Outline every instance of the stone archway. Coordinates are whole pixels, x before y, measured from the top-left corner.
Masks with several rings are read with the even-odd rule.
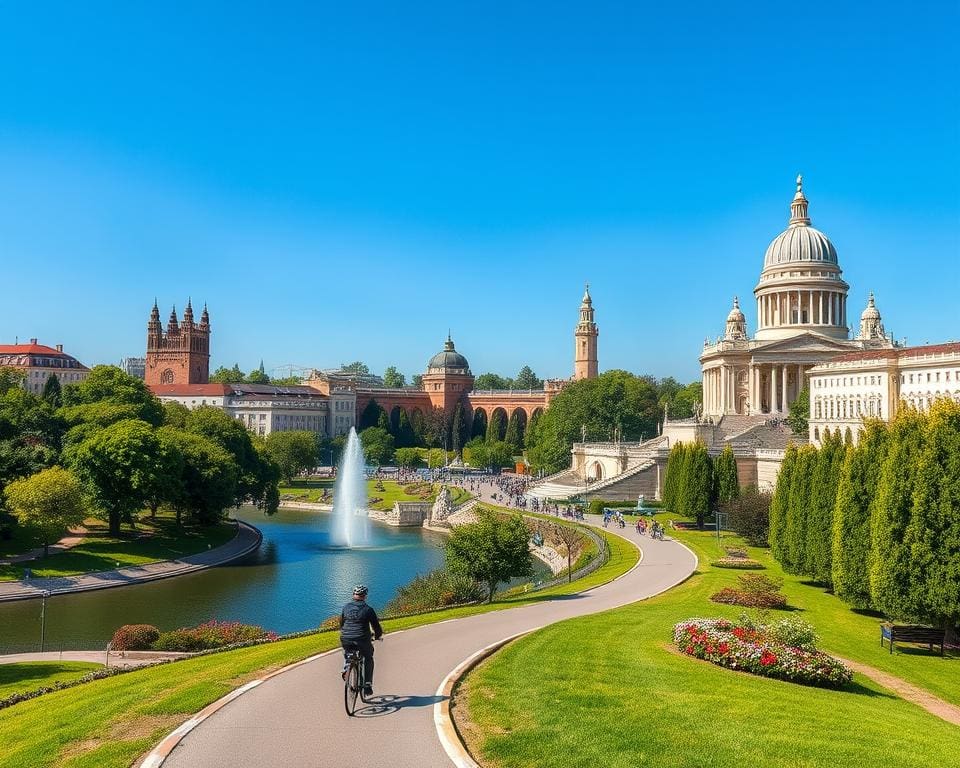
[[[603,479],[604,475],[603,465],[599,461],[595,461],[588,466],[587,477],[588,482],[596,482]]]

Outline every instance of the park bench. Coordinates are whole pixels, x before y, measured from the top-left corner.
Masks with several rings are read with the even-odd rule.
[[[936,644],[940,646],[940,655],[944,656],[944,648],[946,631],[941,628],[936,628],[917,625],[903,625],[881,624],[881,648],[885,640],[889,642],[890,651],[892,655],[894,643],[901,642],[927,644],[931,652]]]

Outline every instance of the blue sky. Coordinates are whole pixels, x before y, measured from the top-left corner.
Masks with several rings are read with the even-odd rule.
[[[960,27],[958,4],[693,4],[588,3],[368,4],[167,3],[162,10],[121,4],[5,5],[0,10],[0,341],[35,337],[64,346],[88,365],[143,353],[149,306],[208,302],[214,327],[213,364],[332,366],[355,359],[416,373],[441,345],[449,326],[475,372],[513,373],[526,362],[544,376],[570,375],[573,331],[584,280],[590,281],[600,327],[600,365],[694,380],[702,338],[719,334],[734,294],[739,294],[754,328],[752,293],[768,242],[786,225],[795,174],[803,172],[812,220],[838,248],[856,315],[873,289],[888,329],[911,344],[960,338],[960,76],[953,52]]]

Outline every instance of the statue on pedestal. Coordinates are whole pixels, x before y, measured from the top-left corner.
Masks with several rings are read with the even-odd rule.
[[[443,485],[436,498],[431,510],[431,522],[444,522],[454,510],[451,492],[447,486]]]

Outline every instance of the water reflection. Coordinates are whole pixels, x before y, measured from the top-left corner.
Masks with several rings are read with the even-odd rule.
[[[443,565],[443,536],[428,531],[370,526],[370,547],[349,550],[331,546],[329,535],[330,516],[318,512],[284,510],[269,519],[256,510],[244,508],[236,516],[260,527],[265,537],[260,549],[242,563],[142,585],[51,598],[47,603],[47,648],[103,648],[117,626],[127,623],[149,623],[165,629],[194,624],[213,618],[258,624],[282,633],[309,629],[339,610],[358,581],[371,586],[370,602],[381,609],[400,586],[417,575]],[[40,640],[40,601],[0,604],[0,652],[35,650]]]

